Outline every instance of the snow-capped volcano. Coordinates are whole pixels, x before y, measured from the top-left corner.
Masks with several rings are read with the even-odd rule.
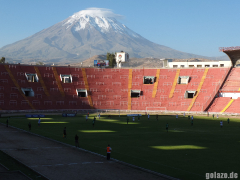
[[[127,27],[118,21],[123,16],[115,14],[110,9],[96,8],[88,8],[90,9],[83,10],[76,13],[62,21],[29,37],[9,45],[5,46],[0,49],[0,57],[5,56],[3,57],[21,60],[30,59],[36,59],[42,61],[56,62],[71,61],[75,62],[83,61],[91,56],[105,54],[108,52],[112,52],[125,51],[129,53],[130,57],[143,58],[147,57],[166,58],[200,58],[201,56],[186,53],[175,50],[162,45],[156,44],[144,38]]]
[[[90,29],[95,28],[99,31],[103,33],[107,33],[111,30],[116,32],[117,33],[125,33],[131,36],[135,37],[139,37],[141,36],[132,31],[123,24],[120,23],[115,19],[121,17],[120,15],[113,14],[110,10],[101,8],[102,9],[94,8],[89,8],[88,10],[84,10],[76,13],[69,18],[66,23],[62,24],[67,28],[69,28],[73,27],[75,31],[78,31],[86,29],[92,30]]]

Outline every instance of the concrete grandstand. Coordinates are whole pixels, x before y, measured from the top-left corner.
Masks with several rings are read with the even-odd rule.
[[[131,112],[132,111],[169,111],[192,112],[216,112],[239,113],[238,106],[240,101],[237,99],[240,85],[240,80],[237,76],[239,73],[237,68],[220,67],[216,68],[191,68],[137,69],[123,69],[101,68],[60,67],[52,66],[33,66],[17,64],[2,64],[0,67],[0,109],[2,112],[12,110],[12,111],[23,110],[54,110],[105,109],[113,109]]]

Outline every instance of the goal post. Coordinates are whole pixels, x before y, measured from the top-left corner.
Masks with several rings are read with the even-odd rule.
[[[167,110],[166,107],[146,107],[146,112],[157,112],[155,111],[165,112]]]

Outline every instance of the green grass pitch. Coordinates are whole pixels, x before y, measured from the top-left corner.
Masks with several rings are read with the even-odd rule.
[[[93,114],[91,114],[87,122],[85,116],[79,115],[75,117],[47,116],[42,119],[40,128],[37,124],[38,118],[17,118],[11,117],[8,124],[28,131],[28,123],[31,122],[32,126],[31,132],[73,145],[75,135],[78,134],[80,147],[91,151],[106,155],[106,148],[109,143],[112,148],[112,152],[111,157],[145,168],[174,177],[182,179],[205,179],[205,173],[232,173],[230,172],[240,173],[240,120],[235,118],[230,118],[230,124],[227,123],[227,118],[212,119],[212,117],[194,116],[194,125],[191,127],[191,121],[186,117],[179,116],[178,120],[175,116],[164,116],[159,115],[158,122],[155,115],[151,115],[149,121],[146,116],[141,116],[139,122],[137,117],[133,123],[131,117],[128,125],[126,115],[108,117],[104,116],[96,120],[94,128],[92,125]],[[63,138],[63,129],[65,126],[67,130],[67,139]],[[0,118],[0,122],[6,123],[6,118]],[[166,131],[166,125],[167,121],[169,125],[169,132]],[[223,128],[220,127],[220,120],[223,120]]]

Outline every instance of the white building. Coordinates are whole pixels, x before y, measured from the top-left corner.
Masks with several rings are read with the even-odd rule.
[[[163,62],[164,67],[167,68],[191,68],[195,67],[197,68],[214,67],[230,67],[232,66],[232,62],[230,61],[220,61],[198,62],[172,62],[172,60],[170,59],[161,59]]]

